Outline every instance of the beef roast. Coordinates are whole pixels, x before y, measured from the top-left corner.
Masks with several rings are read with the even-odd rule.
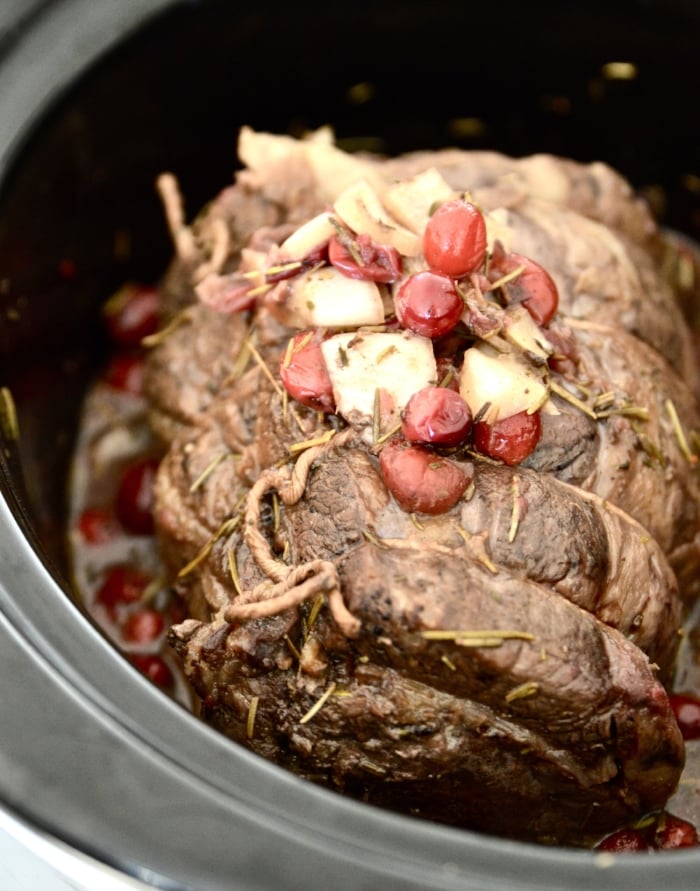
[[[166,313],[175,323],[152,350],[148,381],[152,423],[166,450],[156,483],[155,519],[163,562],[191,617],[172,629],[169,637],[202,704],[202,717],[237,742],[307,778],[369,802],[450,823],[519,838],[580,845],[664,803],[678,784],[684,748],[662,684],[672,673],[683,606],[698,594],[700,517],[694,431],[700,430],[691,339],[672,286],[660,272],[663,237],[627,183],[603,165],[581,165],[545,156],[517,161],[489,153],[421,153],[394,160],[345,157],[319,138],[309,144],[243,131],[240,150],[246,167],[183,235],[179,198],[169,192],[169,216],[179,252],[164,282]],[[455,503],[437,516],[404,511],[385,485],[377,456],[396,431],[382,425],[381,409],[371,429],[297,403],[284,391],[279,374],[293,330],[275,302],[285,290],[268,291],[236,312],[215,312],[195,295],[235,292],[241,272],[285,237],[291,226],[323,210],[341,188],[359,177],[380,186],[430,167],[438,169],[453,188],[471,193],[490,217],[491,238],[547,267],[558,286],[560,315],[545,332],[561,354],[547,374],[552,383],[537,448],[519,466],[509,467],[469,448],[447,450],[469,484]],[[467,329],[464,351],[477,335]]]

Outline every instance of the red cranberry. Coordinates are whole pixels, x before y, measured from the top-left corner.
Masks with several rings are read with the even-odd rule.
[[[684,740],[700,739],[700,699],[686,694],[675,694],[669,697],[671,706],[682,734]]]
[[[395,297],[394,305],[397,317],[402,325],[417,334],[430,338],[440,338],[452,331],[459,321],[464,310],[464,302],[457,292],[450,277],[434,271],[422,271],[409,276],[401,285]]]
[[[165,624],[164,619],[161,613],[151,608],[144,608],[127,616],[122,627],[123,638],[130,643],[145,644],[150,643],[157,639],[163,631]]]
[[[96,594],[96,602],[104,606],[113,618],[119,608],[137,601],[142,597],[151,580],[150,576],[136,569],[126,566],[118,565],[112,567],[108,570],[102,583]]]
[[[162,657],[156,655],[146,654],[134,654],[129,657],[133,664],[147,677],[155,684],[164,689],[168,689],[172,688],[174,681],[172,671]]]
[[[336,411],[331,382],[321,349],[321,337],[317,332],[307,331],[294,336],[291,348],[283,354],[279,370],[282,383],[289,394],[298,401],[312,408],[330,413]]]
[[[431,450],[417,445],[410,445],[397,438],[388,442],[382,450],[379,458],[381,475],[386,486],[403,509],[410,512],[417,511],[433,515],[446,512],[456,504],[472,481],[471,473],[451,460],[441,457]]]
[[[111,359],[105,371],[104,379],[107,384],[115,389],[135,395],[141,395],[143,391],[143,385],[145,370],[145,360],[141,354],[128,352],[115,354]]]
[[[84,541],[90,544],[101,544],[113,539],[119,528],[112,510],[107,508],[95,507],[85,509],[78,518],[77,525],[78,530]]]
[[[117,517],[127,531],[137,535],[149,535],[153,533],[154,527],[152,511],[153,507],[153,488],[155,477],[159,462],[152,458],[145,458],[137,461],[128,467],[123,474],[117,493],[115,508]]]
[[[667,813],[660,819],[655,838],[655,847],[661,850],[667,850],[698,846],[699,842],[698,833],[695,827],[689,822]]]
[[[472,428],[472,416],[467,404],[458,392],[449,388],[437,387],[427,387],[418,391],[409,399],[402,416],[402,432],[406,439],[412,442],[420,442],[449,447],[458,445],[466,439]]]
[[[155,288],[143,285],[128,284],[124,286],[111,297],[104,306],[104,317],[108,332],[113,342],[119,346],[134,347],[139,345],[144,337],[155,332],[159,323],[159,295]]]
[[[475,423],[473,429],[474,444],[478,451],[490,457],[501,461],[510,466],[515,466],[524,460],[536,447],[541,436],[541,421],[539,412],[529,414],[524,411],[498,421],[493,426],[481,420]]]
[[[605,838],[596,846],[597,850],[615,853],[622,853],[646,851],[650,850],[650,846],[645,835],[641,830],[630,827],[626,827],[610,834]]]
[[[484,217],[474,205],[461,199],[456,199],[442,204],[431,217],[425,229],[423,244],[425,257],[430,267],[449,276],[460,277],[475,270],[483,264],[487,248],[487,233]]]

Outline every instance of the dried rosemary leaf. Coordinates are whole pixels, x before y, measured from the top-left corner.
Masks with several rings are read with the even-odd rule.
[[[15,403],[10,390],[5,387],[0,387],[0,428],[5,439],[16,442],[19,438],[19,427]]]
[[[369,542],[379,548],[382,549],[388,550],[389,546],[383,542],[375,535],[366,528],[362,530],[363,537]]]
[[[519,277],[525,270],[525,265],[521,265],[491,284],[487,290],[496,290],[503,287],[506,284]]]
[[[550,387],[551,391],[590,417],[594,420],[598,419],[596,412],[589,406],[575,396],[566,389],[558,384],[554,381],[550,379]]]
[[[325,595],[322,593],[318,594],[313,603],[307,620],[307,628],[310,630],[313,626],[325,602]]]
[[[380,435],[381,394],[380,389],[375,387],[373,405],[372,428],[372,442],[376,444],[378,442]]]
[[[679,448],[681,452],[690,465],[695,465],[698,461],[698,456],[691,451],[683,428],[678,415],[675,405],[671,399],[667,399],[665,403],[666,410],[670,418]]]
[[[240,521],[240,513],[224,522],[217,532],[206,542],[192,560],[179,570],[177,574],[177,578],[183,578],[198,566],[209,554],[217,541],[222,537],[232,532]]]
[[[385,442],[401,430],[401,423],[397,423],[396,425],[383,434],[380,435],[374,442],[375,445],[379,445]]]
[[[320,436],[307,440],[294,443],[288,447],[288,452],[292,455],[305,451],[310,448],[323,445],[329,442],[336,432],[334,429],[330,429]]]
[[[336,686],[336,682],[332,682],[322,695],[310,709],[305,714],[299,721],[300,724],[306,724],[321,710],[327,701],[334,693]]]
[[[201,487],[211,474],[222,461],[232,453],[229,452],[223,452],[213,458],[189,488],[189,494],[194,493],[197,489]]]
[[[453,662],[447,656],[443,654],[441,657],[441,661],[453,672],[457,670]]]
[[[614,391],[607,391],[600,394],[594,399],[593,408],[597,411],[601,411],[611,407],[615,402],[616,397]]]
[[[281,386],[277,381],[257,349],[253,344],[249,337],[245,342],[248,349],[260,368],[273,386],[280,398],[283,396],[283,390]]]
[[[534,681],[528,681],[514,688],[507,693],[505,697],[506,703],[510,703],[519,699],[530,697],[536,695],[539,690],[539,684]]]
[[[508,534],[508,542],[513,543],[517,534],[521,514],[520,503],[520,498],[519,481],[518,477],[514,475],[511,482],[512,502],[511,522]]]
[[[277,275],[296,271],[301,269],[303,265],[301,261],[292,261],[284,264],[271,266],[264,270],[264,275]]]
[[[152,348],[160,344],[165,340],[184,323],[189,323],[191,319],[189,308],[179,313],[162,329],[142,338],[141,345],[147,348]]]
[[[246,734],[248,739],[252,739],[254,734],[255,720],[259,703],[259,696],[253,696],[250,701],[247,718],[246,727]]]
[[[281,517],[280,508],[280,501],[279,496],[276,490],[273,490],[271,494],[273,517],[272,531],[276,534],[279,530]]]
[[[267,284],[267,283],[256,287],[248,291],[247,292],[246,296],[251,297],[255,297],[263,295],[268,292],[273,288],[273,284]]]
[[[531,641],[535,639],[532,633],[516,630],[487,629],[471,630],[460,630],[435,629],[422,631],[421,635],[425,640],[442,641],[464,641],[485,639],[502,641],[511,640],[520,640]]]
[[[227,550],[227,559],[229,570],[229,574],[236,592],[240,597],[242,591],[235,554],[232,547]]]
[[[293,338],[290,338],[287,345],[281,365],[282,368],[288,368],[291,362],[292,356],[294,352],[294,342]]]
[[[253,341],[256,335],[255,331],[251,330],[247,339],[243,341],[234,361],[231,370],[224,381],[224,385],[228,385],[231,382],[237,380],[242,376],[246,369],[252,355],[248,345]]]
[[[614,416],[619,416],[628,417],[644,421],[648,421],[650,417],[649,411],[646,407],[636,405],[629,403],[613,406],[609,409],[601,410],[596,412],[596,419],[603,419]]]
[[[285,642],[295,657],[297,661],[301,661],[301,654],[299,650],[296,646],[291,639],[287,633],[284,637]]]

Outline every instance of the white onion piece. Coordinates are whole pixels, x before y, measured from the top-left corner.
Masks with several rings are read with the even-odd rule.
[[[379,244],[394,246],[401,254],[408,256],[416,256],[422,251],[422,237],[407,229],[391,216],[383,205],[377,193],[366,180],[362,179],[343,191],[334,202],[334,209],[339,218],[355,233],[367,235]]]
[[[506,251],[510,251],[512,246],[513,236],[513,229],[510,224],[508,210],[502,206],[491,211],[483,212],[487,233],[487,242],[488,252],[492,254],[496,240],[500,241]]]
[[[536,367],[516,352],[506,353],[495,350],[485,343],[478,343],[465,352],[460,377],[460,393],[469,406],[473,415],[479,414],[485,406],[489,406],[481,418],[491,424],[523,411],[530,413],[537,411],[547,401],[549,390],[546,380],[546,372]]]
[[[291,282],[286,305],[291,314],[289,324],[302,328],[310,326],[336,328],[384,324],[384,307],[380,291],[374,282],[349,278],[334,267],[327,266],[301,275]]]
[[[382,433],[399,422],[401,411],[415,392],[436,382],[437,372],[431,340],[406,331],[396,332],[347,332],[334,335],[322,343],[321,348],[328,371],[338,412],[354,425],[369,425],[374,422],[376,391],[382,392]]]
[[[331,221],[333,215],[327,211],[318,215],[302,225],[279,246],[283,255],[291,259],[300,260],[312,253],[315,249],[327,242],[337,232]]]
[[[445,180],[436,168],[430,168],[408,179],[399,181],[389,186],[382,194],[382,202],[395,219],[404,226],[421,237],[430,218],[430,212],[434,205],[456,198],[457,194]]]
[[[527,354],[541,361],[545,361],[555,350],[546,338],[542,330],[522,303],[508,307],[504,315],[503,336],[512,344]]]

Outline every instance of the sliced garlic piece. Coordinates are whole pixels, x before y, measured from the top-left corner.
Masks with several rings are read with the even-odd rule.
[[[434,205],[456,198],[457,194],[445,180],[436,168],[429,168],[408,179],[399,181],[388,187],[382,194],[382,202],[396,220],[411,231],[422,236]]]
[[[350,332],[337,334],[324,341],[321,348],[328,371],[338,412],[351,423],[357,425],[371,425],[375,418],[375,403],[377,391],[381,391],[383,399],[382,427],[384,432],[400,421],[400,413],[414,393],[436,382],[437,372],[431,340],[407,331],[395,332]]]
[[[315,249],[329,240],[336,232],[331,220],[333,215],[329,212],[323,212],[302,225],[281,244],[280,249],[285,256],[291,259],[301,259],[309,255]]]
[[[371,237],[376,243],[393,246],[402,254],[409,256],[417,256],[422,250],[422,237],[407,229],[391,216],[383,205],[377,193],[365,179],[361,179],[342,192],[334,203],[334,209],[342,221],[357,234],[365,234]]]
[[[291,283],[286,305],[291,314],[288,324],[301,327],[313,326],[335,328],[366,325],[379,325],[384,323],[384,307],[379,287],[373,282],[349,278],[334,267],[326,266],[300,275]]]
[[[460,375],[460,393],[470,407],[473,415],[483,412],[485,406],[489,406],[480,418],[491,424],[523,411],[530,413],[537,411],[547,400],[549,393],[545,370],[535,366],[517,352],[506,353],[497,351],[482,341],[466,351]]]

